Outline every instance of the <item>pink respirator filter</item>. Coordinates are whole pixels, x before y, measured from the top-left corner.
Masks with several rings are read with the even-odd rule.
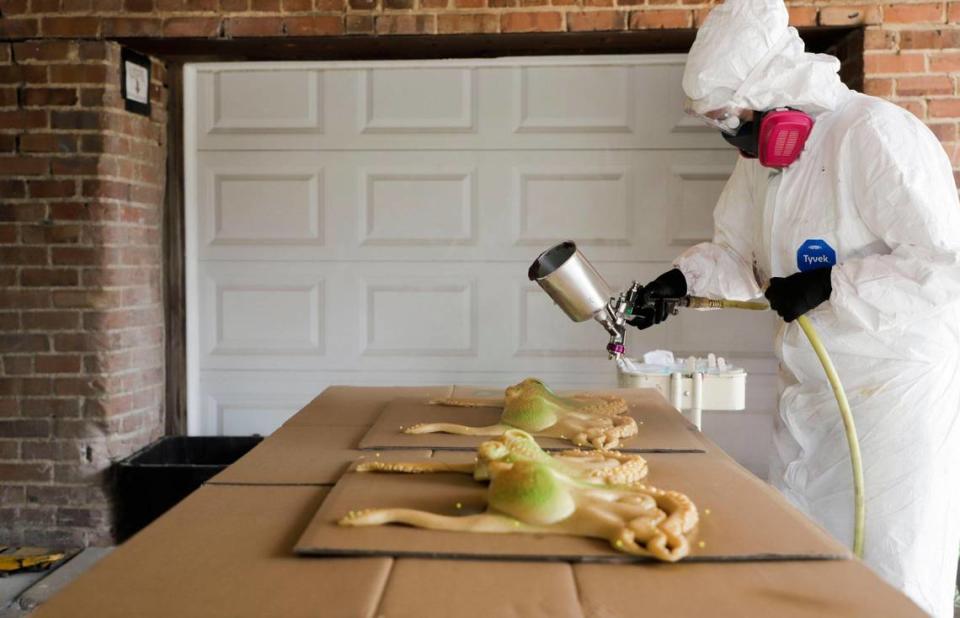
[[[805,113],[793,110],[777,110],[767,113],[762,119],[759,138],[759,160],[762,165],[769,167],[786,167],[796,161],[803,149],[813,126],[813,119]]]

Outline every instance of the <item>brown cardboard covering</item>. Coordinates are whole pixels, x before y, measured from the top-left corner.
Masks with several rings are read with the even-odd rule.
[[[290,554],[290,548],[324,497],[326,489],[313,487],[241,487],[204,486],[105,558],[32,614],[38,618],[112,618],[227,617],[234,618],[280,616],[287,618],[307,617],[360,618],[373,616],[391,566],[391,560],[383,558],[319,560],[307,561]]]
[[[419,618],[432,617],[455,618],[498,618],[505,617],[582,618],[571,566],[565,563],[537,564],[510,562],[478,562],[408,559],[397,559],[394,564],[379,607],[379,614],[387,618]]]
[[[377,387],[331,386],[292,417],[286,421],[285,425],[352,425],[368,427],[372,425],[379,415],[382,407],[397,397],[420,397],[426,399],[449,397],[453,392],[452,386],[397,387]]]
[[[400,429],[421,422],[452,422],[474,426],[492,425],[498,423],[501,413],[500,407],[456,407],[431,405],[427,399],[401,398],[386,405],[375,423],[361,440],[359,445],[361,449],[384,449],[427,448],[445,450],[475,450],[489,436],[472,436],[441,433],[421,434],[405,434]],[[618,394],[625,397],[630,405],[629,413],[638,421],[638,435],[625,440],[617,449],[630,452],[666,452],[670,451],[703,452],[705,448],[697,430],[652,389],[637,389],[633,391],[619,391]],[[550,450],[575,448],[569,441],[553,438],[536,438],[541,447]]]
[[[573,565],[583,614],[587,618],[609,618],[633,616],[680,616],[722,618],[764,617],[791,618],[856,617],[920,618],[926,615],[905,596],[888,585],[858,560],[812,561],[713,564],[691,563],[647,565]]]
[[[603,540],[556,535],[482,534],[423,530],[399,525],[358,528],[339,527],[335,522],[353,509],[401,507],[425,510],[452,516],[482,512],[485,507],[485,488],[468,475],[448,473],[420,475],[349,473],[338,482],[297,544],[296,552],[307,555],[377,555],[456,558],[631,562],[643,559],[615,551]],[[823,559],[849,557],[848,550],[787,503],[775,491],[739,467],[707,454],[645,454],[651,469],[649,484],[684,492],[694,500],[701,514],[697,538],[688,560],[763,560],[796,558]]]
[[[361,457],[372,458],[381,456],[386,460],[394,456],[390,453],[379,453],[355,450],[356,443],[366,430],[362,426],[284,425],[238,461],[211,479],[209,484],[296,485],[333,485],[353,461]],[[428,457],[431,451],[422,450],[415,453],[414,457]]]

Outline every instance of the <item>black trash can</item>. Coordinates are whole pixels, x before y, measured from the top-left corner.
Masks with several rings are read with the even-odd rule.
[[[117,541],[122,542],[150,523],[215,475],[238,459],[262,441],[262,436],[224,437],[196,437],[172,436],[159,439],[116,464],[115,475],[117,522]]]

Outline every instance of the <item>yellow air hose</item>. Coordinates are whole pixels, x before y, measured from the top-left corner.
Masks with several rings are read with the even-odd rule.
[[[863,558],[865,515],[864,482],[860,448],[853,416],[844,390],[832,361],[811,322],[806,316],[801,315],[796,321],[808,339],[818,358],[835,395],[845,430],[853,472],[854,490],[854,538],[853,551],[857,557]],[[692,308],[732,308],[754,310],[767,310],[770,306],[761,302],[705,299],[698,297],[688,297],[683,304]]]

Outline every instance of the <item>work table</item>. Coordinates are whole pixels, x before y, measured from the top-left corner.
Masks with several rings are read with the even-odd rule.
[[[365,454],[354,447],[385,405],[399,396],[441,397],[470,391],[462,387],[406,388],[331,387],[248,454],[116,550],[33,614],[38,618],[193,616],[295,616],[412,618],[493,616],[613,618],[619,616],[775,616],[783,618],[823,616],[923,616],[920,610],[856,559],[668,564],[591,564],[417,559],[384,557],[354,558],[298,557],[291,551],[332,486],[353,460]],[[733,461],[700,433],[704,452],[674,455]],[[403,455],[429,456],[430,452],[405,451]]]

